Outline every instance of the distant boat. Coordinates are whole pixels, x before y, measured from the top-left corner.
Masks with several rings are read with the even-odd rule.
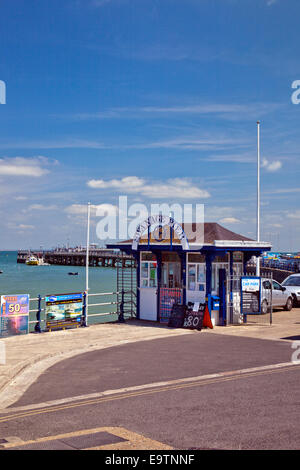
[[[27,266],[28,265],[39,265],[39,261],[38,258],[32,255],[28,257],[25,262]]]
[[[45,262],[44,262],[43,258],[39,258],[33,255],[29,256],[28,256],[25,262],[28,265],[34,265],[45,266],[49,266],[49,264]]]
[[[0,270],[0,274],[4,273],[2,272],[4,271]]]
[[[78,275],[78,272],[69,272],[68,275]]]

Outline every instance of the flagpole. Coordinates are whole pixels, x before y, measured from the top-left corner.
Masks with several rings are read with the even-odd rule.
[[[260,242],[260,121],[257,121],[257,242]],[[256,259],[256,275],[260,277],[260,258],[259,255]]]
[[[87,324],[88,312],[88,301],[89,281],[89,256],[90,236],[90,209],[91,205],[89,201],[88,203],[87,210],[87,232],[86,251],[86,286],[85,290],[86,294],[86,322]]]

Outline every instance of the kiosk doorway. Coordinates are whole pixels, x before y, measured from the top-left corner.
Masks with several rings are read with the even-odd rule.
[[[141,255],[140,280],[140,319],[142,320],[157,321],[157,262],[156,257],[153,253],[149,252],[142,252]]]

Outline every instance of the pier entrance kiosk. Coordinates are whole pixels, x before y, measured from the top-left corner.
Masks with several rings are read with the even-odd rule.
[[[270,243],[255,241],[235,233],[216,223],[188,224],[179,225],[172,218],[159,216],[149,218],[137,227],[136,236],[131,240],[109,245],[110,248],[119,249],[135,258],[137,266],[137,318],[153,321],[167,322],[174,303],[185,305],[189,302],[207,302],[211,313],[214,297],[219,295],[219,275],[220,269],[231,277],[246,274],[246,265],[252,256],[260,256],[262,252],[268,251],[272,248]],[[203,232],[203,236],[201,242],[195,234]],[[230,298],[232,292],[227,292]]]

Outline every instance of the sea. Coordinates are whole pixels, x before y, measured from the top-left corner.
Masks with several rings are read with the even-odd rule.
[[[31,299],[37,298],[38,294],[42,297],[61,294],[77,293],[85,291],[86,274],[85,267],[75,266],[69,266],[47,265],[33,266],[17,263],[17,251],[0,251],[0,271],[4,271],[0,275],[0,295],[6,295],[29,294]],[[89,267],[89,294],[108,293],[117,291],[117,274],[115,268],[103,267]],[[106,295],[104,296],[91,296],[89,299],[89,316],[88,320],[89,324],[113,321],[117,319],[117,315],[94,315],[98,313],[102,314],[116,311],[116,305],[111,305],[92,307],[91,304],[96,303],[103,303],[116,301],[116,295]],[[38,302],[31,300],[30,305],[30,310],[35,310]],[[30,321],[33,322],[36,318],[36,311],[30,313]],[[73,276],[68,274],[70,272],[78,272],[78,275]],[[34,328],[34,323],[31,323],[30,331]],[[46,306],[42,304],[43,309]]]

